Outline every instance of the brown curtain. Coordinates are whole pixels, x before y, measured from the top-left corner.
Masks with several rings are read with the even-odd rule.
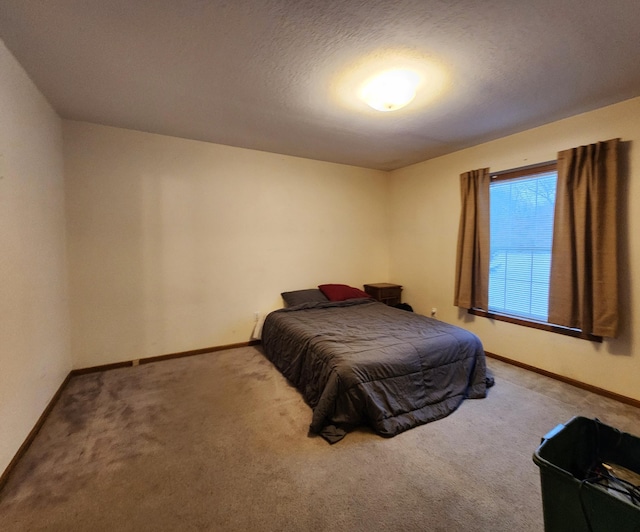
[[[618,330],[617,228],[618,171],[618,152],[619,138],[563,151],[558,154],[558,173],[549,297],[549,322],[563,326],[580,329],[584,332],[599,336],[616,337]]]
[[[489,169],[485,168],[464,173],[460,175],[461,194],[461,210],[459,228],[457,254],[454,305],[464,308],[481,308],[486,310],[488,306],[489,258],[489,192],[490,178]]]

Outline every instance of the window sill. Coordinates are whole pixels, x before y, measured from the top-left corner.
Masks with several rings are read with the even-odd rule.
[[[582,332],[581,330],[564,327],[543,322],[539,322],[503,314],[499,314],[476,308],[468,309],[468,313],[471,314],[488,318],[546,331],[600,343],[604,340],[602,337]]]

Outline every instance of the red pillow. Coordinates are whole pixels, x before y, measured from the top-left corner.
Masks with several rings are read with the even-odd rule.
[[[319,285],[318,287],[330,301],[340,301],[357,298],[370,298],[371,296],[365,292],[356,288],[342,284],[325,284],[323,285]]]

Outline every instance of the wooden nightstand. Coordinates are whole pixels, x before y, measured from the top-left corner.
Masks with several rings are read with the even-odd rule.
[[[377,283],[373,284],[364,284],[364,291],[375,299],[388,305],[396,305],[401,303],[401,297],[402,285],[386,283]]]

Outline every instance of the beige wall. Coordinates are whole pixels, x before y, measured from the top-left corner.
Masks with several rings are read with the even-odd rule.
[[[640,272],[640,232],[634,229],[640,226],[640,97],[625,102],[547,125],[392,172],[390,178],[391,205],[390,244],[390,273],[393,280],[405,285],[405,299],[422,313],[429,313],[432,307],[437,307],[439,319],[468,328],[479,335],[488,351],[630,397],[640,399],[638,380],[640,373],[640,289],[633,276]],[[626,142],[629,164],[625,178],[627,204],[621,215],[625,231],[620,268],[622,304],[622,332],[619,338],[599,344],[470,315],[452,306],[458,220],[460,210],[459,173],[487,166],[497,171],[555,159],[559,150],[617,137]]]
[[[66,287],[65,234],[61,121],[0,40],[0,291],[0,456],[0,473],[4,470],[71,369],[68,347],[68,320]]]
[[[325,281],[360,285],[388,279],[388,214],[386,210],[387,175],[383,172],[77,122],[64,122],[64,139],[69,247],[73,359],[76,368],[246,341],[251,337],[255,312],[262,313],[281,306],[280,291],[313,287]]]

